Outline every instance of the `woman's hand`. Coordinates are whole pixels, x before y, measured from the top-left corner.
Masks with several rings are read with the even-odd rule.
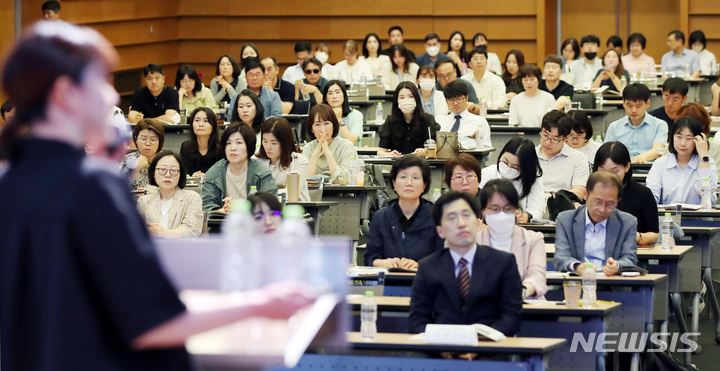
[[[709,144],[707,138],[707,136],[703,133],[701,133],[701,134],[694,137],[695,147],[697,151],[697,152],[700,157],[707,156],[709,148]]]
[[[157,236],[161,235],[166,232],[167,232],[167,229],[163,227],[160,223],[146,223],[147,229],[148,227],[149,233],[153,236]]]
[[[182,88],[178,89],[178,95],[181,97],[187,96],[187,91],[184,87],[180,87]]]
[[[149,166],[149,163],[148,158],[143,155],[140,155],[137,159],[137,165],[136,169],[139,170],[143,169],[148,166]]]
[[[529,215],[521,210],[516,210],[516,223],[528,223],[529,221]]]
[[[400,266],[401,268],[410,269],[417,269],[419,264],[415,261],[411,259],[405,258],[401,258],[400,261]]]
[[[337,106],[339,107],[333,107],[333,111],[335,114],[339,123],[341,121],[343,120],[343,115],[342,117],[343,111],[342,106]]]
[[[397,258],[390,258],[386,259],[378,259],[374,260],[373,265],[377,267],[392,268],[400,267],[401,265],[401,259]]]
[[[458,66],[462,64],[462,62],[458,55],[455,51],[449,51],[446,55],[452,59]]]
[[[412,153],[416,156],[420,157],[424,157],[426,156],[426,152],[424,148],[418,148]]]
[[[205,173],[204,173],[200,171],[197,171],[192,174],[192,177],[205,177]]]
[[[227,197],[226,197],[222,200],[223,204],[222,210],[229,213],[230,212],[232,207],[233,199],[233,198],[229,196]]]
[[[221,75],[220,74],[217,78],[217,80],[218,84],[222,86],[222,88],[226,90],[231,87],[230,83]]]
[[[507,93],[507,97],[508,101],[510,101],[518,94],[510,92],[512,93]]]

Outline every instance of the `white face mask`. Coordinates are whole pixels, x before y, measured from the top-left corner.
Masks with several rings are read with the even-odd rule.
[[[327,61],[329,57],[325,52],[319,51],[315,53],[316,60],[317,59],[323,64],[325,64]]]
[[[605,64],[606,67],[613,70],[616,68],[617,68],[618,64],[617,62],[609,62]]]
[[[508,179],[514,180],[518,178],[520,175],[520,171],[516,169],[512,168],[511,169],[508,165],[501,161],[499,164],[499,171],[503,178]]]
[[[485,215],[485,221],[488,226],[493,234],[504,235],[510,234],[515,224],[515,213],[506,213],[501,211],[497,213]]]
[[[440,47],[438,46],[429,46],[431,47],[426,47],[426,53],[432,57],[434,57],[438,55],[440,51]]]
[[[401,111],[406,114],[412,113],[415,109],[416,107],[416,103],[414,99],[410,98],[406,98],[404,99],[398,100],[398,106]]]
[[[427,91],[431,91],[435,86],[435,80],[431,79],[420,79],[419,82],[419,86],[421,90]]]
[[[697,53],[701,53],[703,50],[703,49],[702,45],[693,45],[692,48],[693,51]]]

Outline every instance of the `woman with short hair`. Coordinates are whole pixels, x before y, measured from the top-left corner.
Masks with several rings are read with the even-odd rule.
[[[308,171],[308,176],[322,175],[327,172],[333,181],[339,177],[347,178],[349,176],[350,162],[352,158],[357,158],[357,152],[354,145],[348,140],[338,136],[339,124],[337,116],[329,105],[320,104],[311,108],[306,123],[308,137],[311,141],[304,146],[302,154],[309,160]]]
[[[223,102],[230,103],[231,99],[235,96],[237,91],[247,88],[247,85],[243,78],[241,82],[240,76],[241,69],[234,57],[227,54],[220,56],[216,64],[216,77],[211,80],[211,92],[213,95],[217,104],[219,105]]]
[[[124,174],[130,174],[129,181],[132,190],[147,188],[149,180],[148,175],[148,167],[154,158],[156,154],[162,150],[164,143],[164,129],[161,121],[153,119],[143,119],[133,126],[132,138],[136,148],[136,150],[125,155],[120,165],[120,172]]]

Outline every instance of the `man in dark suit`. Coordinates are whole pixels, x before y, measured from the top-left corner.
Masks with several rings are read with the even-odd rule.
[[[593,264],[597,270],[601,269],[608,276],[616,274],[619,268],[626,266],[636,266],[638,261],[636,252],[637,248],[636,236],[637,230],[637,218],[631,214],[615,209],[622,196],[623,186],[618,176],[608,171],[599,171],[592,174],[589,178],[587,184],[588,195],[587,204],[574,210],[568,210],[559,214],[556,221],[556,227],[555,252],[553,264],[558,271],[574,271],[581,275],[585,267],[585,259]]]
[[[491,327],[508,336],[513,336],[519,329],[522,306],[522,285],[514,255],[487,246],[477,245],[475,241],[478,230],[477,218],[480,212],[476,199],[468,193],[449,191],[437,200],[433,209],[433,217],[439,236],[445,239],[449,248],[432,254],[419,262],[418,272],[413,283],[409,319],[409,332],[414,333],[424,332],[427,323],[442,324],[469,324],[480,323]]]

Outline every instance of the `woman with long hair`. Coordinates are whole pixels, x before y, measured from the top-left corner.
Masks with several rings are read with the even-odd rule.
[[[596,77],[591,86],[593,88],[598,88],[602,86],[608,86],[609,89],[621,93],[624,88],[622,81],[623,76],[625,79],[625,84],[629,83],[630,77],[628,72],[623,67],[621,56],[619,54],[615,49],[609,49],[602,55],[602,63],[605,68],[597,72]]]
[[[421,156],[425,156],[424,143],[429,138],[435,139],[435,134],[440,127],[435,121],[434,117],[423,110],[419,91],[413,82],[401,82],[395,89],[391,113],[386,119],[379,131],[380,141],[377,156],[394,156],[411,153]]]
[[[407,81],[411,82],[415,81],[419,66],[414,62],[414,58],[410,54],[406,47],[402,44],[395,44],[390,49],[391,65],[386,67],[382,79],[386,90],[394,90],[400,82]]]
[[[185,171],[192,177],[204,177],[208,169],[218,161],[223,158],[222,152],[219,147],[219,131],[216,114],[209,107],[197,107],[189,116],[188,121],[192,126],[190,131],[188,140],[181,144],[180,154]]]
[[[512,100],[517,95],[525,91],[524,90],[519,74],[519,70],[525,63],[524,55],[519,49],[512,49],[507,52],[503,65],[505,69],[501,77],[502,77],[506,85],[506,91],[508,100]]]
[[[273,117],[267,120],[263,124],[261,128],[261,136],[262,140],[260,149],[256,156],[267,164],[271,171],[276,184],[279,188],[286,188],[287,182],[287,174],[296,172],[299,176],[299,201],[310,201],[307,179],[309,160],[301,154],[295,144],[293,131],[291,125],[286,119]]]

